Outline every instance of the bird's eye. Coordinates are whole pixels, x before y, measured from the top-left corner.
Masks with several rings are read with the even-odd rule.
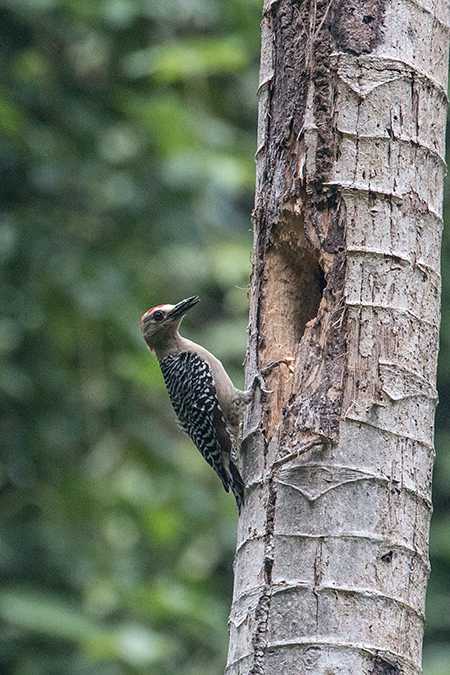
[[[161,311],[156,311],[152,316],[155,321],[160,321],[164,319],[164,313]]]

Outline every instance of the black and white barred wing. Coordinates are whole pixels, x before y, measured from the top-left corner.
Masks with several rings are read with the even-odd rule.
[[[173,408],[181,425],[207,461],[221,478],[224,488],[228,491],[233,478],[230,474],[230,457],[232,445],[217,398],[213,375],[209,365],[202,357],[193,352],[183,352],[178,354],[170,355],[160,361],[160,366]],[[231,469],[233,475],[235,467]]]

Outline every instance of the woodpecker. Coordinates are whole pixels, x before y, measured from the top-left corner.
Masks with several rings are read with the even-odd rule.
[[[220,478],[226,491],[232,490],[236,500],[239,513],[243,504],[245,485],[239,471],[232,443],[238,439],[240,421],[244,408],[252,399],[257,386],[267,393],[261,374],[257,375],[250,389],[243,391],[236,389],[221,362],[203,347],[181,336],[177,330],[186,312],[199,302],[199,296],[191,296],[174,305],[166,304],[157,306],[147,311],[141,318],[141,331],[148,348],[158,360],[173,408],[182,427]],[[280,362],[273,362],[261,372],[267,372]]]

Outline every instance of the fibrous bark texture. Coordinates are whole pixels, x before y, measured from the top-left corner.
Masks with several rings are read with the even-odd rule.
[[[426,580],[429,574],[428,531],[431,508],[431,482],[440,289],[439,254],[441,231],[449,28],[447,0],[266,0],[263,15],[256,195],[254,217],[255,238],[247,364],[248,376],[272,360],[292,357],[291,372],[283,365],[269,377],[274,394],[262,396],[246,418],[242,451],[247,500],[239,521],[227,675],[383,675],[420,674]]]

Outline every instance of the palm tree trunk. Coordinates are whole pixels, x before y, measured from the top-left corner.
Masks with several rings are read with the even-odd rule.
[[[431,4],[408,0],[391,3],[375,0],[305,0],[266,0],[263,16],[251,310],[247,359],[247,377],[270,361],[292,357],[291,372],[283,365],[269,377],[271,395],[263,395],[246,418],[242,453],[247,500],[239,521],[227,675],[420,674],[426,585],[429,572],[428,533],[431,510],[431,482],[440,291],[439,256],[441,234],[449,28],[447,2]]]

